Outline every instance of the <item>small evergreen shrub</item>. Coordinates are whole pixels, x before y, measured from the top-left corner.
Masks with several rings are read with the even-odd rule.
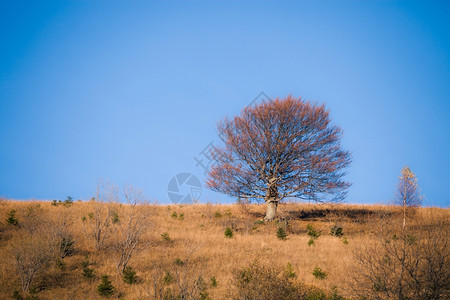
[[[66,257],[67,256],[71,256],[75,251],[74,245],[75,243],[73,239],[72,235],[68,234],[67,236],[62,237],[60,244],[60,249],[62,258]]]
[[[346,299],[342,296],[338,294],[338,291],[336,286],[333,286],[331,289],[331,291],[330,300],[343,300]]]
[[[227,209],[224,214],[226,215],[224,216],[231,217],[232,215],[232,213],[230,209]]]
[[[18,218],[16,216],[16,210],[12,209],[8,214],[8,218],[6,220],[7,223],[11,225],[17,226],[18,224]]]
[[[171,217],[175,219],[178,218],[178,215],[176,211],[174,211],[171,215]]]
[[[181,220],[184,220],[184,213],[181,213],[179,216],[180,221]]]
[[[107,275],[103,275],[102,278],[101,283],[98,285],[97,289],[100,296],[108,297],[114,294],[114,287],[109,279],[109,276]]]
[[[211,279],[211,281],[210,286],[212,287],[216,287],[218,286],[218,282],[217,279],[213,276]]]
[[[22,296],[18,290],[14,290],[12,296],[13,299],[19,300],[23,300],[23,297]]]
[[[120,219],[118,213],[115,211],[113,211],[111,217],[111,222],[114,224],[120,223]]]
[[[284,273],[287,278],[295,278],[297,276],[291,263],[289,261],[285,267]]]
[[[170,272],[166,271],[163,278],[163,281],[165,285],[169,285],[173,283],[174,281],[173,275]]]
[[[313,272],[314,273],[312,273],[315,278],[320,279],[325,279],[327,275],[326,272],[322,271],[320,267],[316,267]]]
[[[132,284],[136,283],[137,281],[136,270],[135,272],[131,266],[128,266],[124,269],[123,274],[123,280],[125,283]]]
[[[74,197],[68,196],[66,200],[64,202],[64,206],[70,206],[74,203],[73,198]]]
[[[277,238],[281,240],[286,240],[287,234],[284,228],[282,227],[278,227],[276,234]]]
[[[317,231],[313,226],[312,224],[308,224],[307,227],[307,232],[308,236],[309,236],[314,239],[316,239],[320,237],[321,236],[321,232]]]
[[[308,246],[313,246],[315,243],[313,238],[310,238],[309,242],[308,240]]]
[[[95,275],[94,273],[94,269],[90,267],[93,263],[89,261],[89,260],[86,256],[86,258],[81,264],[83,268],[82,274],[83,276],[84,277],[88,279],[93,279]]]
[[[344,232],[343,234],[343,228],[341,226],[335,225],[333,226],[332,226],[330,231],[330,235],[337,237],[339,237],[343,236]]]
[[[349,243],[347,237],[344,237],[342,240],[342,242],[346,245]]]
[[[59,258],[57,259],[55,264],[57,268],[63,271],[65,271],[67,263],[66,265],[66,263],[63,259]]]
[[[180,258],[176,258],[174,262],[176,266],[184,266],[185,262]]]
[[[161,234],[162,239],[167,242],[171,242],[172,241],[170,236],[168,232],[165,232]]]
[[[217,210],[214,214],[214,217],[217,218],[221,218],[222,216],[222,214],[218,211]]]
[[[228,226],[225,230],[224,234],[226,238],[232,238],[233,236],[233,230],[229,227]]]

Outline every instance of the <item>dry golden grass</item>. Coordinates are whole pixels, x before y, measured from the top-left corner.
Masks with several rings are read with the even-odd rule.
[[[141,249],[131,260],[130,265],[135,269],[140,280],[137,284],[129,285],[123,282],[116,270],[114,252],[110,246],[115,237],[111,236],[106,239],[103,250],[95,251],[93,242],[84,235],[82,216],[87,216],[92,210],[93,202],[76,202],[71,207],[53,206],[47,202],[23,202],[0,200],[0,299],[10,298],[14,290],[21,290],[21,284],[15,268],[11,252],[11,243],[25,232],[28,207],[39,204],[42,210],[39,214],[40,222],[50,224],[59,220],[65,215],[71,218],[69,229],[75,240],[75,254],[64,258],[65,269],[61,270],[52,264],[36,278],[32,286],[36,287],[38,299],[100,299],[97,290],[101,275],[108,274],[117,290],[115,296],[122,296],[126,299],[153,299],[152,277],[157,270],[173,271],[175,258],[185,259],[192,254],[190,263],[195,271],[208,281],[214,276],[218,282],[218,287],[209,287],[208,292],[212,299],[226,299],[230,290],[233,270],[246,266],[256,259],[261,263],[284,267],[289,261],[293,266],[298,280],[329,292],[335,285],[341,295],[352,296],[348,281],[355,265],[353,258],[354,250],[361,246],[377,242],[380,220],[386,219],[402,221],[398,208],[386,206],[283,204],[279,206],[280,224],[289,219],[287,241],[280,240],[276,237],[277,223],[258,223],[264,215],[266,205],[251,205],[249,214],[244,213],[237,205],[214,205],[208,204],[184,206],[172,205],[146,205],[142,207],[150,217],[150,227],[142,238]],[[419,230],[437,218],[443,222],[448,231],[450,210],[438,208],[419,208],[409,220],[409,225]],[[88,256],[98,277],[92,281],[83,278],[81,262]],[[322,233],[312,246],[308,246],[307,224],[311,224]],[[344,238],[330,236],[330,228],[336,224],[340,225],[349,244],[344,243]],[[6,223],[7,215],[12,209],[16,209],[20,227]],[[323,281],[311,275],[315,267],[319,267],[329,275]],[[234,229],[234,238],[225,238],[224,233],[227,226]],[[126,205],[118,206],[119,216],[128,209]],[[170,242],[164,240],[160,235],[166,232],[170,235]],[[173,217],[174,212],[184,215],[183,219]]]

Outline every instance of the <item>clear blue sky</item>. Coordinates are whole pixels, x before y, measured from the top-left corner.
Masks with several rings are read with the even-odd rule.
[[[450,199],[450,1],[444,1],[256,1],[162,2],[138,1],[0,1],[0,196],[18,199],[63,199],[67,196],[84,199],[93,195],[98,179],[106,179],[119,185],[130,184],[143,190],[150,199],[168,203],[167,186],[171,178],[180,172],[190,172],[204,180],[203,171],[193,160],[211,141],[219,143],[214,124],[224,117],[235,115],[262,91],[271,97],[292,95],[327,104],[335,123],[344,129],[343,146],[354,154],[347,178],[353,183],[347,201],[351,203],[385,203],[391,199],[402,167],[408,164],[418,177],[428,205],[449,206]],[[226,202],[231,199],[204,189],[201,200]]]

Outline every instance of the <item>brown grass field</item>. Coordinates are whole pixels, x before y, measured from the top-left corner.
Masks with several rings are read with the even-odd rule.
[[[15,290],[17,298],[24,297],[40,299],[101,299],[97,290],[102,275],[109,275],[115,289],[114,298],[133,299],[155,299],[155,285],[173,293],[175,299],[178,292],[177,273],[180,281],[189,282],[201,276],[209,299],[242,298],[236,284],[236,275],[256,260],[260,265],[273,267],[276,272],[282,273],[290,262],[296,275],[288,280],[306,287],[315,287],[324,293],[314,299],[340,299],[332,290],[347,298],[356,298],[355,277],[361,270],[356,259],[361,251],[374,251],[378,247],[384,224],[396,227],[403,222],[400,209],[392,206],[358,205],[279,204],[279,220],[268,223],[261,222],[265,212],[265,205],[250,205],[246,206],[205,204],[191,205],[139,205],[139,215],[146,223],[146,229],[129,263],[137,273],[138,278],[136,284],[128,284],[124,282],[116,267],[117,252],[113,246],[121,232],[113,228],[125,223],[130,206],[110,203],[120,220],[115,225],[111,221],[105,231],[110,232],[100,249],[96,250],[94,241],[84,233],[93,224],[92,215],[96,203],[78,201],[69,206],[53,205],[49,202],[29,202],[0,200],[0,299],[11,299]],[[30,293],[24,293],[15,259],[19,249],[25,248],[36,239],[36,246],[51,240],[55,232],[62,228],[73,237],[74,252],[61,259],[51,256],[36,273],[30,286]],[[407,224],[409,230],[420,237],[420,232],[439,233],[438,243],[444,243],[442,266],[439,272],[448,274],[448,253],[449,209],[435,208],[419,208],[409,213]],[[311,225],[322,234],[310,245],[308,245],[307,224]],[[82,261],[90,261],[95,276],[90,279],[83,276]],[[330,235],[331,226],[342,226],[343,236],[339,237]],[[278,226],[286,228],[287,240],[278,239],[276,234]],[[312,275],[316,266],[327,274],[323,280]],[[7,220],[12,209],[16,211],[17,225],[11,224]],[[448,277],[444,277],[444,291],[439,297],[443,299],[448,296]],[[165,272],[172,274],[175,279],[161,284]],[[224,232],[227,227],[233,228],[233,238],[226,238]],[[218,281],[216,286],[211,285],[212,276]],[[166,239],[161,236],[168,232]],[[435,244],[428,243],[428,248]]]

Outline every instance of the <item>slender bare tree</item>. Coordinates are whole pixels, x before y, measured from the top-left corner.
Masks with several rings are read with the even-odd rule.
[[[94,242],[94,249],[98,251],[101,249],[106,238],[111,235],[111,220],[114,210],[113,206],[118,200],[117,189],[116,187],[106,183],[98,183],[96,195],[91,202],[92,210],[88,215],[83,217],[83,229],[86,236]]]
[[[226,119],[218,124],[218,130],[225,142],[224,147],[213,147],[212,154],[217,161],[208,174],[207,186],[211,189],[241,199],[264,200],[267,205],[265,220],[275,219],[278,202],[288,197],[328,202],[338,202],[343,199],[350,184],[342,179],[351,161],[350,153],[341,149],[340,143],[342,132],[340,128],[331,124],[329,114],[324,105],[319,105],[304,101],[300,98],[288,97],[284,99],[278,99],[245,108],[240,115],[230,119]]]
[[[416,175],[415,175],[407,165],[402,170],[399,178],[399,182],[397,187],[395,199],[394,203],[398,205],[402,206],[403,212],[403,229],[406,225],[406,221],[407,209],[409,207],[417,207],[421,205],[423,199]]]
[[[151,224],[149,217],[148,205],[145,204],[145,199],[143,193],[131,187],[124,187],[124,196],[126,203],[126,205],[121,206],[120,212],[113,227],[114,237],[113,248],[115,249],[117,273],[122,274],[131,259],[140,248],[139,248],[141,241],[142,235],[145,234]]]

